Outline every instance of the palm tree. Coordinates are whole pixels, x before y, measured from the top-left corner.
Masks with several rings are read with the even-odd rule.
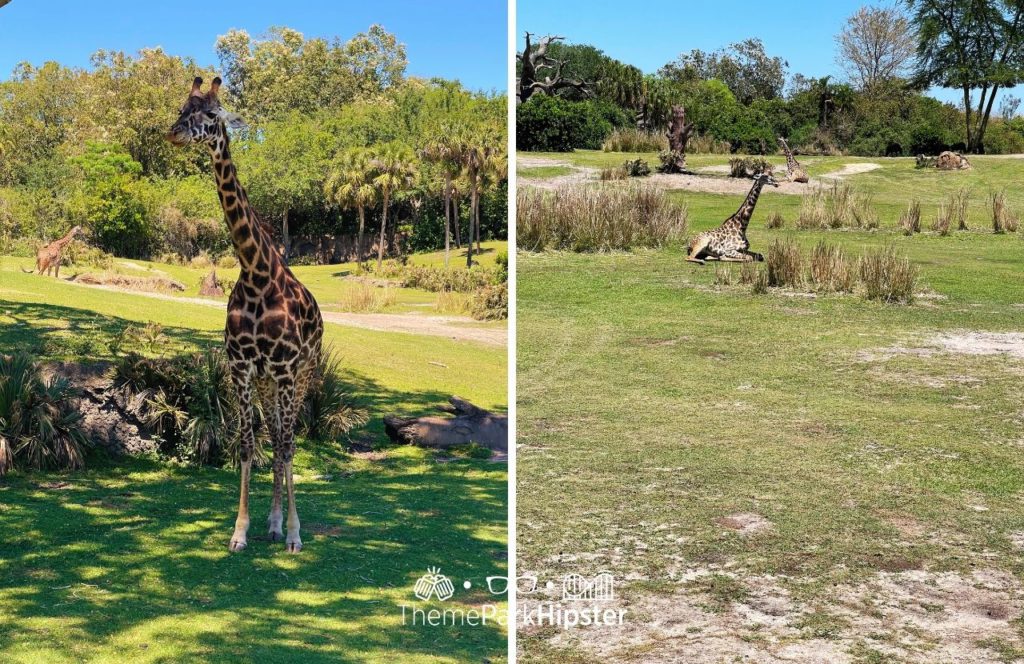
[[[481,173],[487,166],[488,162],[501,151],[497,148],[498,142],[496,136],[483,134],[474,138],[471,142],[467,142],[461,152],[464,165],[468,175],[471,207],[467,259],[467,267],[472,266],[473,246],[474,237],[476,236],[479,250],[479,200]]]
[[[441,168],[444,176],[445,241],[445,268],[449,263],[452,217],[452,179],[458,176],[462,168],[462,158],[460,152],[461,145],[452,132],[445,130],[442,135],[431,142],[420,151],[421,158],[426,162],[436,164]]]
[[[374,186],[380,193],[383,205],[383,209],[378,249],[377,269],[380,270],[382,264],[388,212],[392,195],[410,186],[415,175],[414,156],[409,148],[400,144],[390,143],[383,145],[371,160],[375,174],[373,181]]]
[[[367,206],[373,206],[377,199],[377,192],[374,186],[374,166],[372,162],[372,155],[367,148],[357,147],[342,152],[335,161],[324,183],[324,193],[328,200],[344,209],[357,208],[359,220],[357,242],[357,256],[360,264],[364,259],[364,250],[365,210]]]
[[[481,191],[487,191],[498,187],[507,178],[508,170],[508,161],[503,151],[499,149],[493,149],[486,159],[480,172],[481,186]],[[481,248],[480,241],[480,232],[479,209],[477,212],[476,233],[477,250],[479,254]],[[479,205],[479,199],[477,203]]]

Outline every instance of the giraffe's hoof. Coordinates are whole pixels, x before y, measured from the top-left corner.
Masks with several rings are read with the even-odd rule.
[[[302,542],[297,539],[294,541],[290,541],[286,543],[286,551],[291,554],[296,554],[300,552],[302,548]]]
[[[272,530],[268,532],[268,539],[272,542],[283,541],[285,538],[282,532]]]
[[[245,539],[232,538],[232,539],[229,545],[229,551],[234,552],[240,552],[246,548],[247,544]]]

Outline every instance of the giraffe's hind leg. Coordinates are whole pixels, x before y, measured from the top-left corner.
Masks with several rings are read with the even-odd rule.
[[[704,265],[706,256],[702,256],[702,254],[706,254],[707,247],[710,242],[710,238],[698,238],[690,247],[686,261]]]
[[[249,524],[249,483],[252,459],[255,444],[252,402],[252,373],[247,367],[232,367],[232,380],[235,386],[239,404],[241,473],[239,508],[234,530],[228,549],[233,552],[242,551],[247,545],[247,532]]]
[[[760,256],[760,254],[754,254],[751,252],[740,250],[734,250],[729,252],[724,253],[719,256],[719,260],[726,262],[753,262],[757,260],[756,256]]]

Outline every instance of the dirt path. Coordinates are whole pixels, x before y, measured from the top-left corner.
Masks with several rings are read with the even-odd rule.
[[[492,346],[505,347],[509,341],[507,327],[480,327],[478,321],[468,317],[422,315],[418,313],[404,314],[365,314],[322,311],[325,322],[343,326],[380,331],[446,337],[459,341],[469,341]],[[224,309],[227,301],[196,297],[178,297],[158,292],[136,291],[101,285],[89,285],[65,281],[76,286],[138,295],[166,301],[185,302]]]
[[[699,174],[671,174],[653,173],[642,180],[668,190],[679,190],[710,193],[745,194],[750,188],[750,179],[728,177],[728,166],[720,165],[698,169]],[[520,177],[525,185],[541,189],[556,189],[563,186],[596,181],[599,169],[572,165],[569,161],[530,156],[518,157],[518,165],[526,167],[561,166],[573,169],[571,174],[546,178]],[[811,179],[809,183],[797,183],[780,180],[779,188],[772,188],[771,192],[791,195],[804,195],[822,185],[835,180],[840,180],[848,176],[868,172],[881,167],[878,163],[850,163],[842,168]]]

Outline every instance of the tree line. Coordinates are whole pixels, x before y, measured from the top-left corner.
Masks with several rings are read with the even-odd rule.
[[[251,200],[289,253],[294,237],[349,236],[360,260],[377,244],[377,257],[507,236],[506,96],[468,91],[456,81],[408,77],[405,48],[381,26],[376,26],[347,40],[308,38],[289,28],[273,28],[260,39],[234,29],[216,40],[217,68],[152,47],[133,55],[118,51],[96,51],[88,68],[70,68],[55,62],[19,64],[8,80],[0,83],[0,251],[24,251],[80,223],[93,243],[107,252],[136,258],[171,253],[188,260],[201,252],[216,255],[231,248],[204,150],[177,150],[163,138],[176,117],[193,77],[224,77],[223,104],[245,117],[249,127],[236,133],[233,153]]]
[[[699,136],[728,143],[730,151],[760,154],[775,151],[776,136],[783,136],[802,151],[877,156],[933,154],[946,149],[974,152],[1008,153],[1024,151],[1024,121],[1015,115],[1021,100],[1004,92],[1024,80],[1024,4],[1014,0],[906,0],[896,7],[862,7],[847,19],[836,39],[836,61],[844,76],[810,77],[789,71],[789,64],[780,56],[769,54],[760,40],[753,37],[710,52],[697,49],[686,51],[651,74],[611,58],[593,45],[565,43],[562,37],[529,39],[518,60],[517,146],[521,149],[597,148],[614,128],[634,127],[661,132],[667,125],[673,106],[683,105]],[[954,88],[963,94],[960,106],[941,102],[925,94],[930,87]]]

